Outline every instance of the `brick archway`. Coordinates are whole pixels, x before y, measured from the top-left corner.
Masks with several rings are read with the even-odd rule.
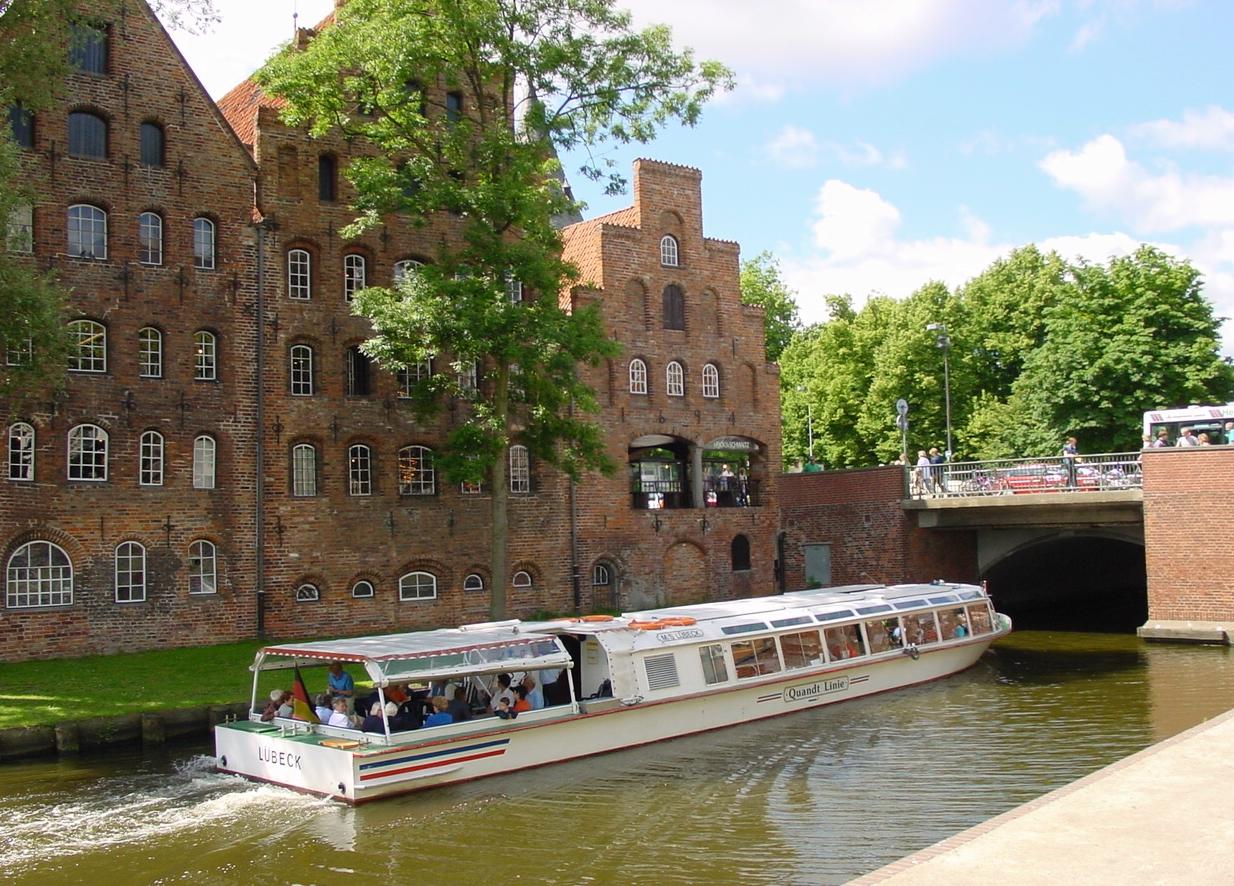
[[[663,562],[662,583],[666,605],[675,606],[703,602],[711,598],[710,592],[705,553],[696,545],[689,542],[682,541],[672,544],[665,554]]]

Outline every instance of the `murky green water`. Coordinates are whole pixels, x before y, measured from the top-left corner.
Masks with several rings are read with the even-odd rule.
[[[974,669],[940,683],[674,742],[395,799],[353,809],[211,773],[207,746],[183,746],[161,754],[115,753],[77,760],[0,765],[0,872],[9,883],[390,883],[838,883],[888,863],[1234,707],[1234,655],[1222,648],[1146,644],[1128,636],[1021,632],[998,644]]]

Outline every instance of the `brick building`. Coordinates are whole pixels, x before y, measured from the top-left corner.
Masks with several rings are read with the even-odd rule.
[[[9,240],[37,266],[54,268],[68,286],[77,348],[65,395],[8,424],[6,480],[0,488],[0,546],[6,567],[0,660],[223,641],[256,635],[316,636],[423,627],[484,618],[489,606],[489,502],[484,490],[445,484],[432,455],[466,405],[455,404],[430,423],[418,422],[400,393],[406,380],[370,364],[358,350],[368,326],[350,313],[350,294],[367,284],[388,283],[432,257],[434,244],[457,235],[457,220],[445,215],[420,228],[393,216],[381,230],[347,241],[339,232],[352,219],[343,168],[364,146],[338,138],[313,139],[279,121],[277,104],[247,80],[214,105],[145,3],[82,2],[95,24],[73,53],[75,68],[58,107],[30,118],[9,114],[37,200]],[[737,246],[702,236],[699,172],[643,160],[636,166],[633,208],[567,229],[568,254],[582,265],[590,286],[562,296],[565,301],[603,299],[607,324],[626,352],[594,375],[613,458],[629,470],[611,478],[586,476],[576,486],[525,451],[512,450],[509,608],[513,614],[763,593],[771,589],[776,512],[773,467],[779,463],[777,373],[764,359],[761,311],[739,304]],[[428,105],[446,109],[467,99],[428,84]]]

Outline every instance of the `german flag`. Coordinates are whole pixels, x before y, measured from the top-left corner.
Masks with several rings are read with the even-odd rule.
[[[310,701],[307,689],[297,666],[295,668],[292,695],[293,719],[316,724],[321,723]]]

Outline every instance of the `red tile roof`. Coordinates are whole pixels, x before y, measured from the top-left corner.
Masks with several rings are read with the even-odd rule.
[[[255,81],[250,78],[237,85],[217,102],[218,107],[241,142],[251,149],[255,138],[258,111],[260,107],[281,108],[287,103],[282,99],[265,94]]]

